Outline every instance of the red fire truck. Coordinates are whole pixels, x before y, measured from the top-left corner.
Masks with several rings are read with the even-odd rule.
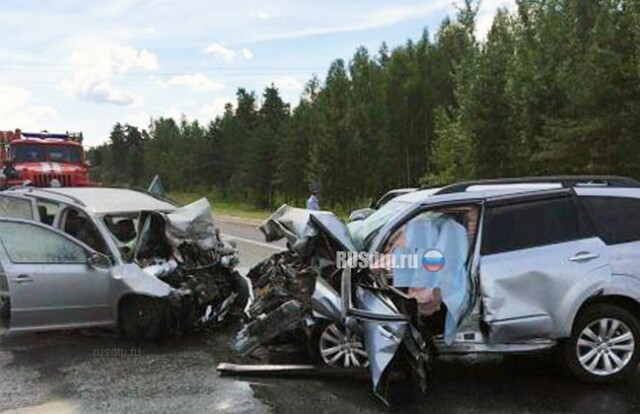
[[[82,145],[82,133],[75,133],[53,134],[45,131],[40,133],[28,133],[17,129],[13,131],[0,131],[0,163],[2,170],[4,188],[15,186],[26,185],[41,187],[60,186],[64,187],[95,186],[100,184],[89,180],[89,164],[86,160]]]

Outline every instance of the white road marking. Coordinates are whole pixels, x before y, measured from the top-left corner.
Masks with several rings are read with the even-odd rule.
[[[57,400],[34,406],[30,406],[4,411],[1,412],[4,414],[52,414],[50,413],[59,414],[74,414],[80,412],[79,407],[79,403],[69,400]]]
[[[287,249],[279,246],[267,243],[257,241],[245,238],[235,236],[224,233],[222,233],[222,236],[227,239],[232,240],[243,242],[256,245],[259,246],[276,250],[283,251],[287,250]]]

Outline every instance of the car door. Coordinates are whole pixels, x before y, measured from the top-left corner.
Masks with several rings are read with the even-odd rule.
[[[2,244],[0,251],[0,257],[8,282],[11,308],[10,323],[10,331],[32,331],[108,324],[113,323],[114,318],[109,299],[109,291],[111,278],[110,267],[90,265],[90,259],[97,254],[84,245],[59,231],[38,223],[19,220],[0,219],[0,240]]]
[[[640,250],[640,217],[638,213],[640,209],[640,190],[632,189],[604,189],[587,188],[578,190],[579,200],[592,220],[596,231],[606,244],[611,262],[612,274],[617,276],[640,278],[640,258],[638,254]]]
[[[480,281],[483,318],[489,329],[490,339],[495,342],[505,342],[539,338],[544,339],[570,336],[573,317],[579,307],[588,297],[598,293],[611,276],[611,270],[604,241],[595,236],[590,224],[572,192],[561,192],[555,194],[512,200],[499,200],[488,203],[484,219],[480,266]]]
[[[37,206],[35,200],[31,198],[8,193],[6,192],[0,194],[0,217],[7,217],[31,220],[39,220]]]

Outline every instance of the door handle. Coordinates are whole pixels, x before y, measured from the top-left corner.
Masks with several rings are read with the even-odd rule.
[[[585,252],[580,252],[575,255],[569,258],[568,260],[574,262],[581,262],[596,259],[600,257],[600,255],[595,253]]]
[[[33,282],[33,279],[27,275],[20,275],[15,278],[12,279],[12,281],[19,284]]]

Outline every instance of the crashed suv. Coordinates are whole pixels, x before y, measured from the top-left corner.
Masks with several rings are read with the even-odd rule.
[[[246,355],[277,337],[302,338],[319,364],[343,367],[368,367],[375,394],[387,401],[389,387],[395,379],[408,377],[425,390],[430,359],[435,355],[449,353],[517,353],[543,351],[559,345],[569,370],[583,380],[606,383],[633,375],[640,358],[640,218],[640,188],[615,188],[591,186],[542,190],[518,189],[466,192],[438,195],[413,193],[403,197],[413,202],[399,204],[393,213],[384,208],[349,229],[330,212],[315,212],[283,206],[261,227],[269,240],[287,237],[290,250],[275,255],[255,267],[249,274],[255,286],[256,299],[247,310],[247,321],[236,336],[235,349]]]
[[[0,193],[0,285],[9,290],[4,300],[8,313],[10,332],[23,332],[96,326],[117,326],[123,333],[138,338],[157,338],[168,333],[193,331],[221,321],[230,310],[244,308],[248,295],[248,284],[234,269],[237,262],[237,253],[234,247],[221,240],[214,226],[209,203],[204,199],[183,207],[145,192],[114,188],[65,188],[51,189],[21,188]]]

